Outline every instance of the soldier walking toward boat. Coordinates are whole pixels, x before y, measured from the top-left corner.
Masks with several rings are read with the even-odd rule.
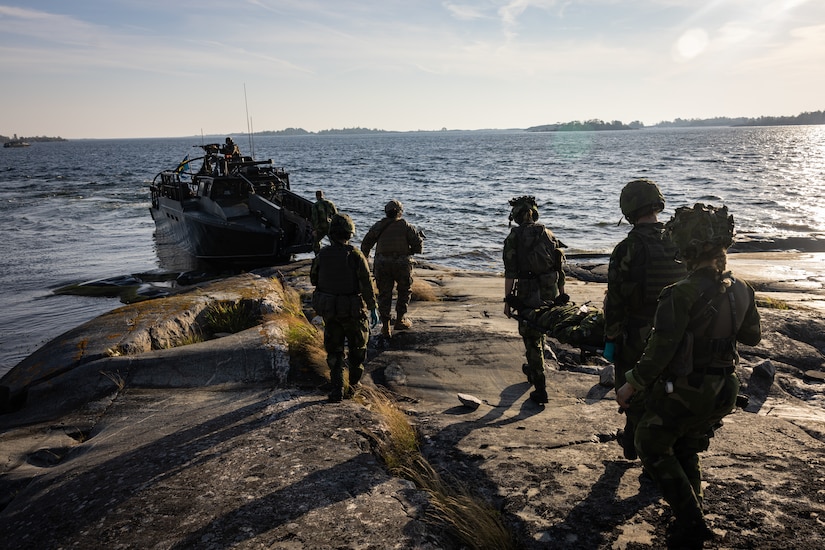
[[[402,218],[403,206],[400,201],[392,199],[384,207],[385,217],[372,226],[361,243],[361,250],[368,259],[372,247],[376,248],[373,267],[378,293],[378,311],[382,325],[382,335],[389,339],[392,335],[392,329],[401,330],[410,328],[412,324],[406,315],[411,298],[411,289],[413,282],[413,255],[423,251],[423,238],[413,225]],[[396,319],[393,328],[391,318],[393,289],[397,286]]]
[[[313,229],[313,252],[317,255],[321,248],[321,241],[329,232],[331,219],[337,213],[337,209],[334,203],[330,200],[326,199],[322,190],[316,190],[316,201],[313,205],[311,211],[311,221]]]
[[[518,302],[525,307],[535,309],[548,305],[564,303],[567,297],[564,293],[565,279],[563,246],[543,224],[536,223],[539,217],[537,204],[533,196],[522,196],[511,199],[509,203],[512,208],[509,218],[510,222],[516,222],[517,226],[512,228],[504,243],[503,254],[505,285],[504,291],[505,295],[504,314],[509,318],[514,314],[507,298],[514,294]],[[519,318],[518,330],[524,342],[526,362],[522,369],[528,380],[536,389],[530,393],[530,399],[539,404],[548,402],[546,383],[544,357],[545,333],[538,328]]]
[[[668,287],[661,293],[654,320],[654,327],[640,360],[626,375],[626,381],[616,393],[616,401],[624,409],[629,408],[633,395],[643,391],[645,409],[635,430],[635,447],[646,470],[655,481],[673,512],[674,522],[669,528],[670,544],[701,547],[702,541],[714,538],[704,516],[701,471],[698,453],[707,450],[715,429],[721,425],[722,418],[733,411],[740,383],[734,369],[739,361],[737,342],[755,346],[761,339],[760,317],[756,307],[753,288],[726,270],[726,250],[733,242],[734,222],[727,209],[697,204],[692,207],[680,207],[665,227],[665,232],[670,235],[689,271],[687,277]]]
[[[646,339],[651,329],[659,295],[663,288],[685,277],[687,273],[683,263],[676,259],[677,249],[664,231],[664,223],[658,221],[657,216],[665,207],[665,199],[656,183],[648,179],[636,179],[626,184],[620,194],[620,206],[622,214],[633,226],[626,238],[615,247],[609,260],[607,292],[604,303],[605,331],[604,357],[615,364],[615,390],[625,384],[625,372],[633,368],[643,352]],[[637,457],[633,442],[635,426],[644,410],[641,396],[637,395],[625,410],[626,422],[617,439],[623,449],[625,458],[632,460]]]
[[[348,215],[335,213],[330,223],[329,234],[332,244],[323,248],[313,260],[310,276],[311,283],[316,286],[312,299],[313,307],[324,320],[324,342],[331,379],[332,390],[328,397],[329,402],[340,402],[343,398],[352,396],[363,374],[371,320],[373,327],[377,322],[375,290],[367,261],[362,252],[348,243],[356,228]],[[344,379],[345,365],[348,371],[348,380]],[[345,360],[345,341],[349,352]]]

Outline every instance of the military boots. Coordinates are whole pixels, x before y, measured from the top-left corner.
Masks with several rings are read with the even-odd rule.
[[[392,337],[392,330],[391,325],[389,320],[384,320],[383,323],[382,329],[381,333],[383,337],[388,339]]]
[[[543,404],[549,401],[546,389],[546,380],[544,374],[533,374],[530,378],[530,382],[534,385],[536,389],[530,393],[529,398],[537,404]]]

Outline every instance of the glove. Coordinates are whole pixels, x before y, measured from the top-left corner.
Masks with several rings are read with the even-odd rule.
[[[553,302],[554,306],[560,306],[565,305],[569,303],[570,299],[569,295],[565,293],[561,293],[555,298]]]
[[[603,352],[602,354],[604,358],[610,362],[614,362],[615,346],[613,341],[609,341],[605,343]]]
[[[370,313],[370,327],[373,328],[379,323],[379,319],[378,314],[376,309],[372,309]]]

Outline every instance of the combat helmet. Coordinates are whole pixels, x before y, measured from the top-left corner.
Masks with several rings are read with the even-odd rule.
[[[350,239],[355,232],[355,228],[354,223],[349,215],[336,212],[330,220],[329,233],[330,238],[339,241],[346,241]]]
[[[539,218],[538,206],[534,196],[526,196],[515,197],[509,200],[509,204],[512,208],[509,217],[510,222],[514,221],[518,224],[523,224],[525,212],[531,212],[532,221],[536,222]]]
[[[384,208],[385,214],[389,217],[394,217],[403,212],[403,206],[401,202],[397,200],[393,199],[386,204]]]
[[[661,212],[664,208],[665,202],[664,198],[656,183],[649,179],[642,178],[633,180],[626,184],[622,190],[620,196],[620,207],[624,216],[629,222],[633,224],[640,218],[648,214]]]
[[[681,207],[677,209],[673,217],[665,224],[665,231],[679,250],[679,257],[690,263],[721,251],[725,250],[732,245],[735,232],[733,216],[728,214],[727,206],[718,207],[697,203],[692,207]]]

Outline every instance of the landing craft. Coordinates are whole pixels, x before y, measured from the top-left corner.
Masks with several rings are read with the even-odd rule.
[[[288,262],[294,254],[312,251],[311,202],[290,190],[289,175],[284,168],[274,166],[271,159],[260,161],[230,151],[225,155],[219,144],[195,145],[204,151],[204,155],[193,159],[185,158],[177,168],[164,170],[155,176],[151,185],[151,213],[156,225],[156,238],[159,243],[176,245],[194,257],[214,263],[242,266],[262,266]],[[189,165],[202,160],[201,168],[195,173],[189,172]]]

